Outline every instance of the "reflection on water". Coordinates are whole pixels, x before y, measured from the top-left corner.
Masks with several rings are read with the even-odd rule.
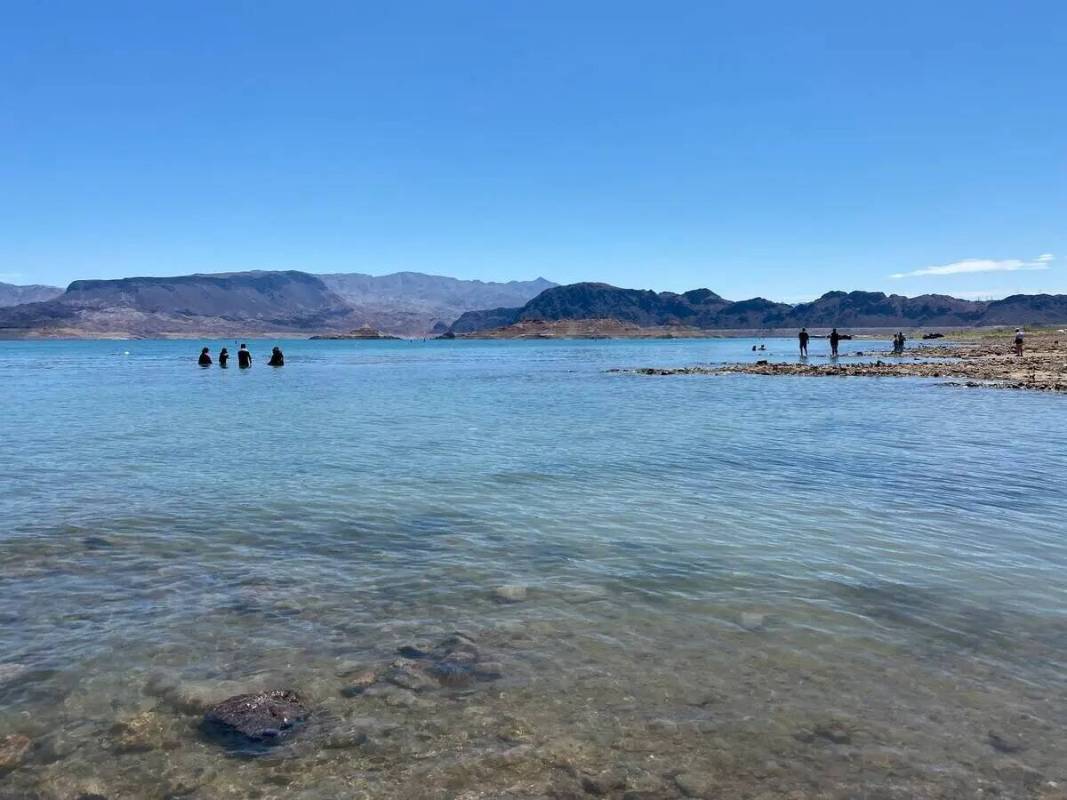
[[[1067,720],[1066,406],[1062,398],[933,388],[923,381],[765,379],[741,376],[649,380],[604,372],[610,368],[744,359],[751,341],[562,343],[288,342],[286,370],[195,370],[184,343],[5,343],[0,350],[4,458],[0,463],[0,618],[0,798],[425,798],[762,798],[1063,797],[1067,779],[1061,733]],[[305,727],[252,759],[217,746],[199,727],[204,710],[229,696],[271,688],[295,689],[312,710]],[[457,630],[472,641],[460,662],[433,651]],[[771,355],[791,356],[792,343],[770,340]]]

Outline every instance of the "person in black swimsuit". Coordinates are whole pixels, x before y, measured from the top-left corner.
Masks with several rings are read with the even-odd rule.
[[[829,337],[831,346],[831,355],[834,357],[838,356],[838,347],[841,337],[835,326],[832,331]]]
[[[280,367],[284,366],[284,356],[279,347],[275,346],[272,350],[272,355],[267,365],[274,367]]]
[[[198,361],[199,366],[204,367],[211,366],[213,362],[210,354],[209,348],[204,347],[201,352]]]
[[[806,330],[806,326],[801,330],[798,336],[800,349],[800,355],[805,358],[808,354],[808,344],[810,337]]]
[[[228,363],[229,354],[227,348],[222,348],[219,354],[219,366],[222,368],[228,368]]]
[[[246,369],[250,367],[252,363],[252,358],[251,354],[247,349],[247,344],[242,343],[238,351],[238,360],[239,368]]]

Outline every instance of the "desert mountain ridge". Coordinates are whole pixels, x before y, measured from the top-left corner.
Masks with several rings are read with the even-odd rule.
[[[631,328],[684,327],[692,331],[794,329],[801,326],[861,328],[1059,324],[1067,322],[1067,295],[1017,295],[994,301],[969,301],[937,293],[912,297],[878,292],[832,291],[811,302],[793,305],[760,298],[731,301],[706,288],[682,293],[627,289],[600,283],[581,283],[559,286],[544,279],[504,283],[472,281],[407,272],[377,277],[359,273],[316,275],[300,271],[259,270],[246,272],[75,281],[56,297],[0,308],[0,336],[151,337],[346,334],[368,328],[393,336],[476,335],[534,321],[553,322],[600,320]]]
[[[53,299],[64,293],[62,288],[44,285],[18,285],[0,282],[0,308],[35,302],[41,302]]]
[[[446,330],[450,323],[466,311],[497,303],[520,305],[555,284],[543,278],[503,283],[466,280],[408,272],[376,277],[359,273],[318,275],[293,270],[260,270],[243,272],[75,281],[52,297],[0,309],[0,336],[120,336],[139,337],[226,334],[337,333],[368,327],[396,336],[425,336]]]
[[[579,283],[548,289],[519,308],[502,307],[465,313],[448,329],[451,335],[469,335],[536,320],[549,321],[608,319],[644,326],[681,326],[709,330],[740,329],[794,329],[803,326],[873,328],[940,325],[956,327],[998,325],[1055,324],[1067,322],[1067,295],[1015,295],[996,301],[969,301],[941,294],[929,294],[913,297],[861,291],[830,291],[813,301],[794,305],[758,298],[730,302],[706,288],[680,293],[625,289],[601,283]]]

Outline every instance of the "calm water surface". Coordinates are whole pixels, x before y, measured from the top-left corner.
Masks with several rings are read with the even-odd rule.
[[[948,387],[917,379],[634,376],[607,369],[793,357],[793,341],[767,340],[768,353],[751,353],[752,340],[637,342],[285,342],[286,368],[265,367],[271,342],[253,342],[254,369],[197,369],[198,342],[3,342],[0,354],[0,798],[335,798],[748,797],[757,798],[1062,797],[1067,783],[1067,397]],[[203,708],[228,696],[267,687],[295,688],[308,700],[312,719],[286,743],[256,758],[225,750],[197,728]],[[352,688],[359,673],[388,666],[402,645],[441,640],[456,629],[466,632],[502,677],[462,686]]]

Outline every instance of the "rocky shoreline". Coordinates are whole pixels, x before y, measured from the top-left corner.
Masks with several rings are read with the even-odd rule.
[[[909,377],[952,379],[951,384],[972,387],[1002,388],[1067,393],[1067,336],[1045,334],[1028,337],[1023,356],[1014,355],[1009,337],[987,337],[974,342],[931,346],[909,352],[903,357],[885,353],[858,353],[853,356],[843,356],[840,361],[824,364],[811,364],[806,361],[780,362],[761,360],[751,363],[735,363],[716,366],[697,366],[677,368],[660,368],[650,367],[612,371],[654,376],[743,374],[770,376],[835,377]]]

